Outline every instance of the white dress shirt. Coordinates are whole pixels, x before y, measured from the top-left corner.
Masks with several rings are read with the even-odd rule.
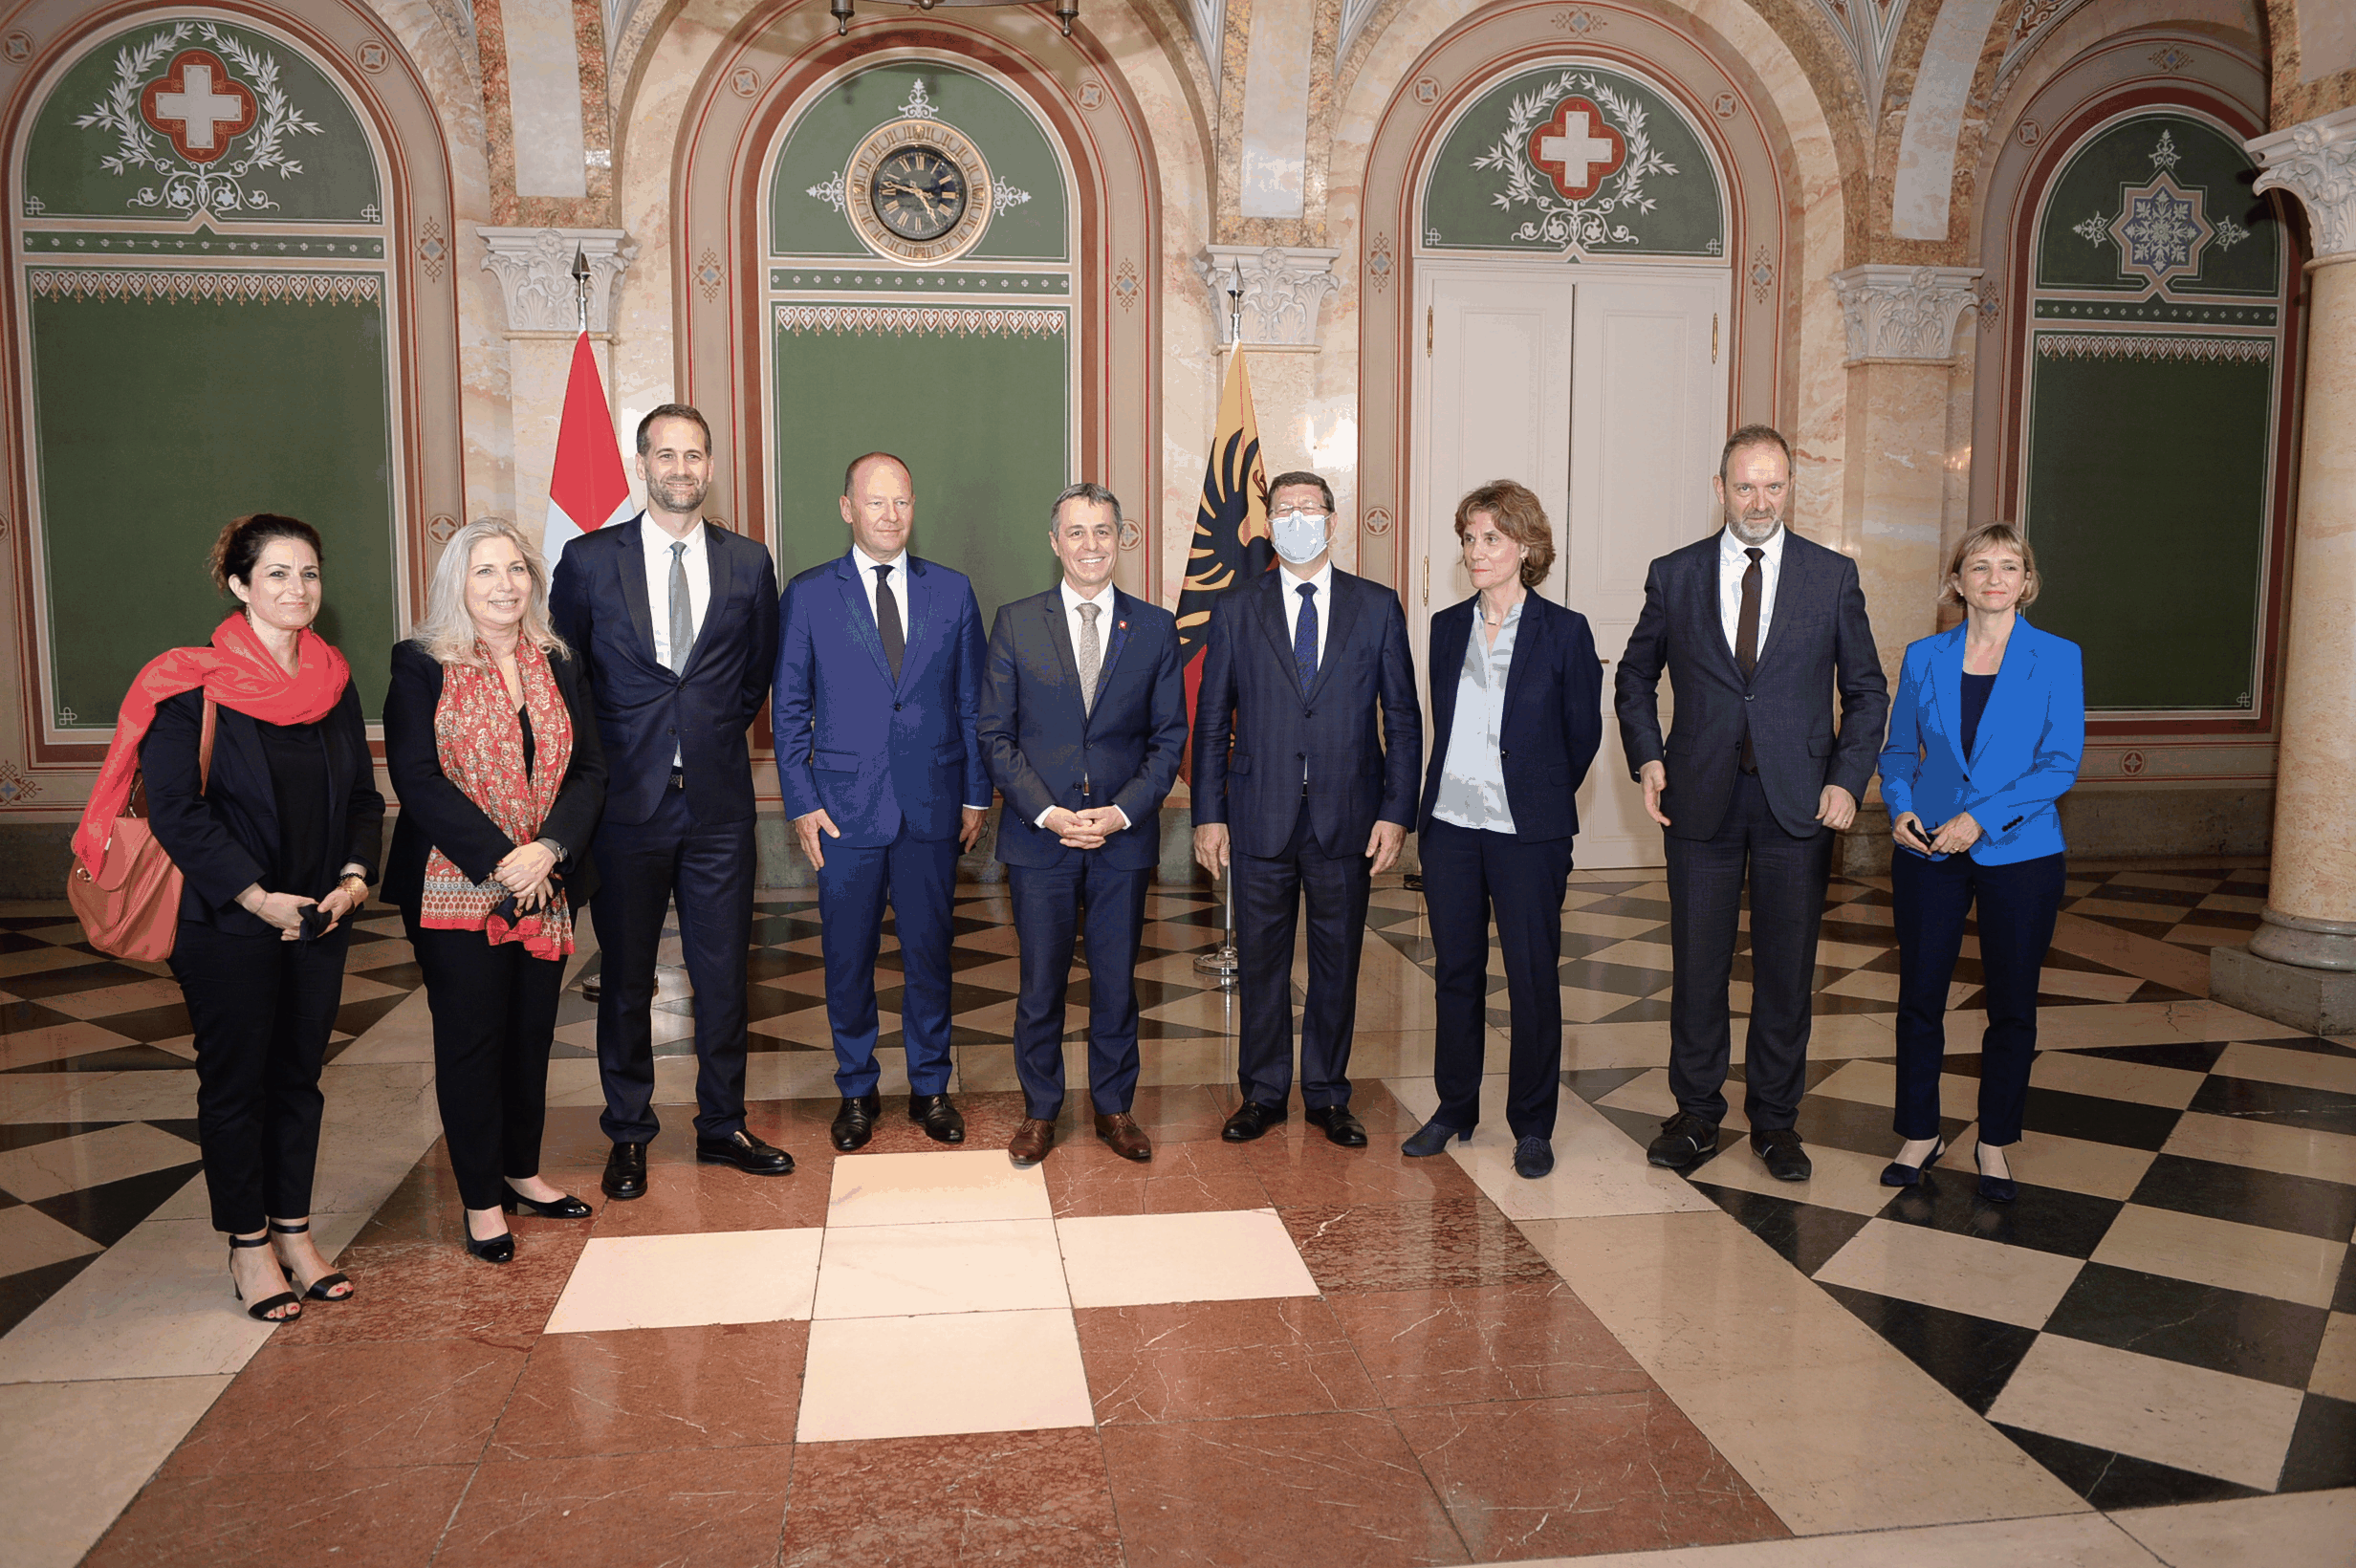
[[[1304,582],[1313,587],[1318,611],[1317,646],[1319,667],[1322,667],[1332,618],[1333,567],[1329,555],[1326,563],[1311,577],[1301,578],[1280,564],[1277,569],[1282,581],[1287,647],[1297,644],[1298,620],[1302,601],[1298,589]]]
[[[684,539],[676,538],[648,514],[640,524],[647,578],[650,621],[657,662],[668,668],[671,664],[669,622],[671,547],[682,542],[687,548],[680,559],[684,562],[689,593],[692,624],[700,633],[709,598],[709,573],[706,525],[699,517]],[[674,748],[673,769],[683,766],[683,751]]]
[[[881,619],[878,613],[878,577],[874,569],[881,564],[893,567],[888,578],[899,609],[905,652],[907,638],[913,622],[913,588],[907,566],[911,558],[905,549],[890,562],[878,561],[854,543],[850,552],[864,591],[871,618],[880,630]],[[988,806],[966,803],[966,810],[986,810]]]
[[[1102,657],[1109,652],[1114,627],[1112,612],[1115,602],[1112,583],[1106,582],[1094,598],[1083,598],[1072,585],[1067,577],[1060,582],[1059,589],[1077,668],[1078,656],[1083,628],[1080,608],[1083,603],[1096,604],[1102,609],[1097,619],[1100,652],[1099,682],[1102,679]],[[1056,807],[1051,804],[1035,818],[1034,826],[1044,829],[1046,817]],[[1116,806],[1123,830],[1131,824],[1126,815]]]
[[[1781,556],[1789,529],[1780,525],[1762,546],[1747,546],[1731,526],[1722,529],[1719,566],[1722,624],[1730,654],[1736,651],[1742,597],[1742,579],[1749,566],[1747,548],[1760,548],[1763,552],[1760,563],[1762,576],[1756,652],[1764,652],[1778,590]]]

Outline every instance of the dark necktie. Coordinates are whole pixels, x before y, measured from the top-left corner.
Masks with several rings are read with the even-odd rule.
[[[1318,662],[1319,620],[1313,583],[1300,583],[1296,590],[1301,601],[1297,622],[1294,652],[1301,692],[1305,699],[1316,677]]]
[[[890,564],[880,564],[872,567],[877,576],[876,612],[879,629],[887,663],[894,685],[899,682],[905,649],[905,632],[899,605],[889,582]]]
[[[1758,547],[1749,547],[1744,551],[1750,561],[1741,579],[1741,597],[1737,624],[1735,653],[1737,663],[1746,684],[1752,679],[1757,663],[1757,647],[1763,580],[1762,567],[1763,550]],[[1747,773],[1756,773],[1758,767],[1747,714],[1740,767]]]

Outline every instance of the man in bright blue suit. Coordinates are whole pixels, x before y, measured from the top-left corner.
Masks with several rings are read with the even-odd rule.
[[[980,731],[991,776],[1007,800],[996,850],[1008,869],[1020,953],[1020,989],[1014,1030],[1016,1070],[1025,1095],[1025,1119],[1008,1145],[1014,1165],[1035,1165],[1051,1149],[1064,1090],[1063,1019],[1076,931],[1085,919],[1089,978],[1089,1090],[1097,1134],[1122,1158],[1149,1161],[1151,1142],[1129,1114],[1139,1068],[1139,1013],[1133,983],[1148,888],[1159,858],[1159,808],[1173,785],[1189,731],[1174,616],[1112,587],[1121,524],[1119,500],[1100,485],[1081,483],[1066,489],[1052,505],[1050,543],[1063,569],[1058,587],[1000,608],[992,630],[983,686]]]
[[[957,858],[981,833],[992,795],[976,729],[983,649],[977,602],[966,576],[908,553],[914,512],[912,475],[901,459],[875,451],[852,460],[839,508],[853,540],[846,555],[796,575],[784,590],[772,708],[784,808],[818,876],[826,996],[841,1103],[831,1128],[834,1145],[846,1153],[867,1143],[879,1112],[875,973],[884,904],[894,908],[904,969],[903,1023],[911,1117],[938,1143],[962,1143],[965,1123],[949,1097],[951,920]]]

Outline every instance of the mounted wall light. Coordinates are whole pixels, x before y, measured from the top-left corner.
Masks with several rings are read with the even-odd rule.
[[[1029,0],[901,0],[927,13],[938,7],[971,7],[1027,4]],[[1054,12],[1059,23],[1061,33],[1068,37],[1079,15],[1079,0],[1055,0]],[[837,20],[839,36],[845,33],[854,14],[853,0],[830,0],[830,14]]]

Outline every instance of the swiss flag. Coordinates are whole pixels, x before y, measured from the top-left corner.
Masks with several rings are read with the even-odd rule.
[[[589,338],[585,330],[577,339],[559,425],[543,541],[543,555],[552,569],[570,540],[607,524],[626,520],[632,513],[628,480],[620,454],[610,413]]]

